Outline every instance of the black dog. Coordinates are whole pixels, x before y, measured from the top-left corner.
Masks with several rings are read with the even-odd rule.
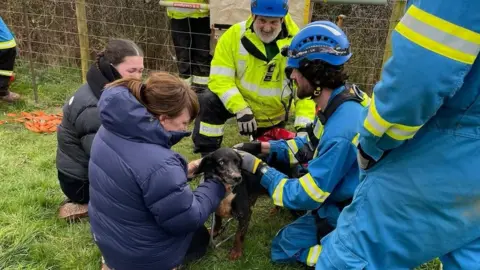
[[[241,167],[242,158],[235,150],[228,148],[221,148],[204,157],[198,169],[197,173],[204,173],[204,178],[214,178],[226,183],[233,185],[232,193],[226,196],[220,204],[215,213],[215,224],[213,230],[215,236],[219,233],[222,227],[222,218],[227,218],[234,217],[238,222],[238,224],[233,246],[228,257],[233,260],[237,259],[242,256],[244,241],[251,217],[252,209],[259,195],[268,195],[267,190],[263,188],[257,178],[246,172],[242,172]]]

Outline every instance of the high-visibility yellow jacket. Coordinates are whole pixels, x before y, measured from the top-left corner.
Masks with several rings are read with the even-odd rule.
[[[180,6],[176,7],[167,7],[167,15],[171,18],[176,19],[195,18],[199,18],[208,17],[209,15],[209,10],[207,9],[196,9],[184,8]],[[208,0],[177,0],[180,2],[196,3],[201,4],[208,4]],[[174,0],[165,0],[165,2],[177,2]]]
[[[234,114],[247,107],[251,108],[259,127],[266,127],[274,125],[285,119],[286,107],[293,93],[288,86],[288,79],[285,74],[286,58],[279,53],[269,62],[256,57],[247,51],[241,40],[243,36],[250,41],[263,55],[266,60],[266,50],[264,44],[252,29],[253,18],[249,16],[247,20],[233,25],[220,37],[216,46],[212,62],[208,87],[213,92],[219,96],[228,111]],[[310,99],[301,100],[295,97],[292,108],[296,111],[295,128],[303,127],[308,123],[313,121],[315,113],[315,103]],[[279,49],[289,44],[299,28],[288,13],[284,21],[288,33],[282,38],[277,39],[276,43]]]

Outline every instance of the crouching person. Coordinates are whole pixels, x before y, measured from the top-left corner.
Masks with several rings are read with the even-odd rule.
[[[367,95],[352,85],[345,83],[348,77],[343,68],[351,56],[348,39],[339,27],[329,21],[318,21],[308,25],[295,36],[286,52],[289,57],[287,63],[291,79],[298,85],[297,96],[302,99],[310,97],[321,109],[315,118],[312,138],[298,136],[291,140],[245,143],[234,146],[243,156],[243,168],[256,175],[263,187],[267,189],[275,205],[294,210],[309,210],[306,214],[280,230],[273,240],[271,254],[273,261],[283,263],[299,261],[311,267],[315,266],[321,251],[320,240],[336,227],[338,217],[345,207],[350,204],[355,190],[359,183],[359,169],[356,161],[358,136],[357,129],[364,106],[368,105],[369,99]],[[290,177],[265,163],[252,154],[268,154],[267,162],[271,161],[274,155],[277,163],[283,162],[283,166],[295,166],[307,160],[300,160],[299,150],[314,141],[313,158],[308,162],[307,171],[300,177]]]
[[[131,78],[118,80],[107,85],[98,103],[99,113],[102,124],[93,141],[89,166],[90,192],[89,213],[93,237],[104,258],[105,267],[118,270],[127,269],[172,269],[184,263],[202,257],[207,250],[209,238],[208,230],[203,225],[207,218],[216,208],[225,194],[227,186],[208,178],[193,192],[187,183],[187,174],[191,174],[196,161],[189,164],[177,153],[170,148],[191,133],[187,132],[188,124],[192,122],[198,113],[199,105],[195,92],[180,78],[164,72],[152,73],[144,85],[140,79]]]
[[[66,198],[59,208],[59,217],[68,221],[76,221],[82,218],[88,217],[89,185],[88,172],[88,163],[93,139],[101,124],[98,114],[97,104],[105,85],[118,79],[132,77],[141,79],[144,68],[144,54],[140,47],[130,40],[120,39],[111,39],[103,51],[98,54],[95,62],[91,65],[86,77],[87,82],[82,85],[69,99],[63,106],[63,116],[62,123],[58,126],[57,140],[56,165],[60,187]]]

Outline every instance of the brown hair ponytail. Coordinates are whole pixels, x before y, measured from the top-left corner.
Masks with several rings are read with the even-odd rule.
[[[156,116],[165,115],[171,118],[179,116],[186,107],[190,115],[191,121],[193,121],[198,114],[199,110],[199,104],[197,95],[182,79],[175,75],[165,72],[155,72],[150,74],[144,85],[141,80],[133,78],[123,78],[106,85],[106,88],[116,86],[126,86],[132,94],[140,103],[144,105],[149,112]]]

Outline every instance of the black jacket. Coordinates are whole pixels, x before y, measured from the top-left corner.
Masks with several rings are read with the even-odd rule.
[[[121,77],[115,69],[103,57],[99,57],[97,61],[92,65],[87,73],[87,83],[81,86],[65,104],[63,108],[63,116],[62,123],[58,126],[57,139],[58,144],[57,148],[56,165],[58,170],[73,181],[77,181],[88,182],[88,164],[92,142],[101,124],[97,107],[97,103],[101,95],[103,88],[106,84],[115,80]]]

